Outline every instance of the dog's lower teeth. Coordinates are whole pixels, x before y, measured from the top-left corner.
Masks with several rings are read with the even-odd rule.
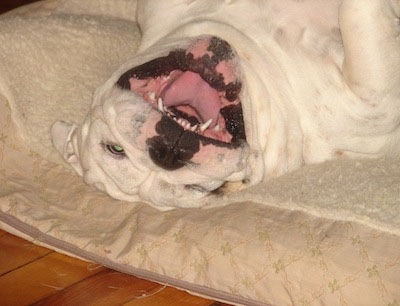
[[[168,112],[166,112],[167,115],[176,122],[184,129],[193,132],[200,133],[204,133],[204,131],[208,129],[211,124],[213,120],[211,119],[201,125],[197,124],[196,124],[192,126],[190,122],[187,120],[183,118],[176,117],[172,114]],[[221,127],[217,124],[214,128],[215,131],[221,131]]]
[[[164,112],[164,107],[163,102],[161,98],[159,98],[158,101],[158,107],[159,111]]]
[[[155,101],[156,97],[155,92],[148,92],[148,96],[151,101]]]
[[[179,124],[184,128],[186,128],[187,124],[187,121],[184,119],[180,118],[177,120],[178,124]]]
[[[211,119],[210,119],[202,125],[200,127],[200,131],[203,132],[210,126],[213,120]]]

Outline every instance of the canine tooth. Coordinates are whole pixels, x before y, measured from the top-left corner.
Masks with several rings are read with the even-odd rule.
[[[209,120],[200,126],[200,131],[203,132],[210,126],[213,120],[211,119],[209,119]]]
[[[155,93],[156,92],[151,92],[153,91],[149,92],[148,93],[149,98],[153,101],[155,101],[156,98]]]
[[[219,131],[221,131],[221,128],[219,124],[217,124],[214,128],[214,130],[218,132]]]
[[[194,132],[198,127],[197,123],[196,125],[193,126],[189,129]]]
[[[164,76],[163,79],[164,80],[169,80],[170,79],[170,75],[166,75],[168,76]]]
[[[164,108],[162,99],[160,97],[158,100],[158,109],[162,112],[164,112]]]

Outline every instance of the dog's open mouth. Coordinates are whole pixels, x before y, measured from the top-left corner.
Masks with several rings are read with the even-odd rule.
[[[187,132],[191,132],[201,139],[206,139],[217,145],[230,146],[240,145],[245,139],[245,131],[241,103],[239,96],[241,89],[240,75],[234,52],[227,42],[215,37],[197,39],[188,49],[179,49],[172,51],[166,56],[157,58],[127,71],[120,77],[117,83],[122,89],[128,89],[137,93],[150,103],[167,117],[174,121]]]

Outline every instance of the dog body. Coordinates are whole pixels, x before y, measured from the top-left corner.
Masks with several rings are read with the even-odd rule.
[[[87,182],[117,198],[130,201],[143,200],[160,209],[179,207],[199,207],[226,184],[238,182],[242,186],[253,185],[266,178],[275,177],[309,163],[316,163],[340,157],[377,157],[398,155],[400,148],[400,0],[306,0],[302,1],[286,0],[251,1],[239,0],[158,1],[147,0],[137,2],[137,21],[143,34],[138,53],[96,91],[92,109],[81,127],[58,122],[52,130],[55,145],[64,157]]]

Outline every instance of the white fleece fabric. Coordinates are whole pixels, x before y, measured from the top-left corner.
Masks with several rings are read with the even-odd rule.
[[[274,199],[269,204],[281,208],[301,210],[319,217],[362,223],[400,236],[400,161],[396,159],[383,159],[357,160],[343,159],[319,164],[306,166],[298,170],[250,189],[239,196],[258,203],[266,203],[266,195]]]
[[[139,32],[135,23],[125,20],[106,17],[64,14],[60,14],[52,16],[40,17],[29,17],[9,16],[0,20],[0,61],[1,65],[0,82],[0,92],[10,103],[13,110],[13,116],[25,139],[34,150],[51,161],[62,162],[58,153],[54,151],[49,131],[49,127],[57,120],[62,120],[79,123],[83,121],[90,106],[94,89],[103,82],[125,61],[135,52],[139,41]]]
[[[30,8],[24,10],[28,15],[0,17],[0,228],[59,251],[97,262],[115,269],[237,304],[252,305],[395,305],[400,301],[400,163],[399,159],[359,160],[344,159],[305,167],[281,177],[221,198],[217,206],[206,209],[180,209],[162,213],[144,204],[117,201],[86,185],[67,166],[53,163],[61,160],[51,145],[50,126],[56,120],[81,123],[90,104],[93,91],[135,51],[140,32],[123,9],[134,9],[133,1],[123,0],[52,1],[50,10],[44,10],[46,16],[29,17]],[[37,5],[31,10],[38,16]]]
[[[134,5],[136,1],[128,0],[112,0],[114,1],[106,0],[96,1],[88,0],[90,1],[72,0],[60,0],[55,10],[55,13],[70,14],[78,15],[81,14],[103,16],[114,17],[122,19],[134,21],[136,16],[136,5]]]

